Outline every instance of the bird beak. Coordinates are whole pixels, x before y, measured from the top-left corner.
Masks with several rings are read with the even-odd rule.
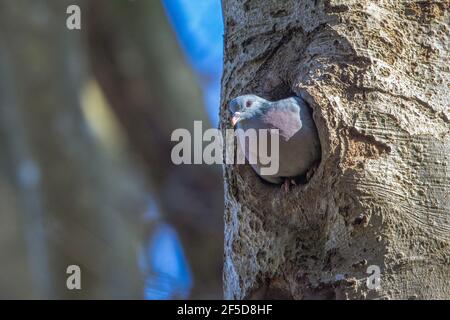
[[[235,112],[232,117],[231,122],[233,127],[235,127],[237,123],[241,120],[241,113],[239,112]]]

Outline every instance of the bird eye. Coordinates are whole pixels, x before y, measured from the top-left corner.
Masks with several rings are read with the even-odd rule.
[[[247,102],[246,100],[246,105],[244,105],[248,108],[251,107],[252,103],[252,101],[248,100]]]

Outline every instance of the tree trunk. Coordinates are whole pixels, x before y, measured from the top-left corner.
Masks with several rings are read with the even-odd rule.
[[[285,195],[278,186],[262,183],[249,166],[225,165],[225,248],[224,289],[226,298],[365,299],[450,298],[450,207],[449,52],[449,1],[369,1],[365,0],[299,1],[223,0],[223,9],[226,28],[221,118],[222,129],[231,127],[225,103],[239,94],[254,93],[272,101],[296,94],[307,101],[312,109],[321,141],[322,157],[319,168],[307,184],[297,186]],[[370,264],[381,268],[381,285],[371,290],[366,283]]]

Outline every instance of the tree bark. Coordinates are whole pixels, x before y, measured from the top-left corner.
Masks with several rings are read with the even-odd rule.
[[[449,24],[449,1],[396,1],[310,0],[298,1],[224,0],[225,42],[224,73],[222,83],[221,128],[231,127],[225,103],[239,94],[253,93],[272,100],[298,94],[311,106],[321,141],[322,155],[320,166],[308,184],[297,186],[285,195],[278,186],[263,183],[248,166],[224,165],[225,187],[225,248],[224,289],[226,298],[351,299],[365,299],[450,298],[450,171]],[[366,286],[367,268],[370,264],[381,267],[381,287],[370,289]]]

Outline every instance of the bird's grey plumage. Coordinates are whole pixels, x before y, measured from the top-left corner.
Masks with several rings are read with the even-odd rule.
[[[255,95],[244,95],[233,99],[229,104],[229,110],[234,115],[239,114],[239,120],[237,123],[237,127],[244,130],[251,129],[279,129],[279,169],[276,174],[268,176],[261,175],[261,164],[252,164],[253,169],[265,180],[274,183],[280,183],[287,178],[293,178],[304,174],[320,159],[320,144],[315,124],[311,116],[309,108],[301,98],[297,97],[293,97],[277,101],[271,102]],[[240,146],[244,149],[245,146],[247,160],[250,152],[257,152],[257,150],[248,150],[248,145],[242,138],[238,136]],[[270,144],[268,154],[271,155]]]

